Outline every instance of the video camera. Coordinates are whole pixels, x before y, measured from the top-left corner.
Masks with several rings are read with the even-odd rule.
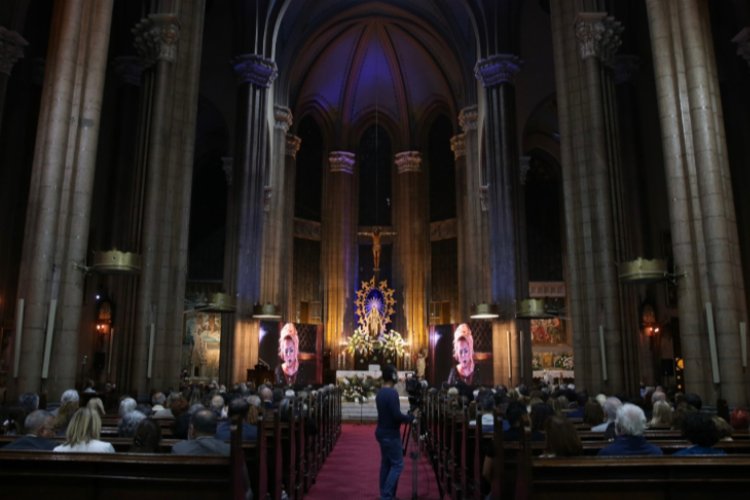
[[[407,393],[410,407],[409,411],[412,412],[417,409],[421,409],[423,404],[425,390],[427,389],[428,385],[425,380],[421,380],[414,375],[410,375],[405,380],[405,390]]]

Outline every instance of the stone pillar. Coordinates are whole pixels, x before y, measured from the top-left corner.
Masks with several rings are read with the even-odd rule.
[[[458,321],[468,321],[472,305],[492,302],[490,282],[490,275],[485,271],[490,268],[489,253],[487,182],[486,177],[483,173],[477,129],[478,114],[476,105],[461,109],[458,118],[463,132],[451,139],[451,146],[454,153],[456,165],[457,232],[459,271],[459,308],[455,316]]]
[[[341,344],[353,329],[353,309],[357,261],[356,248],[357,209],[356,198],[355,154],[347,151],[331,151],[328,158],[329,168],[326,176],[321,231],[321,251],[323,282],[323,320],[325,327],[325,349],[331,351],[331,369],[335,369],[334,363],[340,350]]]
[[[282,321],[293,320],[288,310],[288,295],[291,284],[291,263],[293,234],[294,194],[294,169],[293,158],[289,161],[287,142],[288,131],[292,123],[292,113],[288,108],[281,106],[274,106],[275,122],[272,139],[272,148],[264,193],[264,219],[260,299],[261,303],[275,304],[282,313]]]
[[[430,243],[427,189],[421,153],[417,151],[405,151],[395,154],[395,163],[397,175],[394,187],[394,225],[396,234],[394,247],[396,274],[400,279],[403,296],[402,310],[404,311],[406,331],[401,333],[411,346],[411,354],[428,347],[427,327],[428,321],[427,307],[427,278],[430,268]]]
[[[515,315],[516,300],[526,297],[528,285],[524,277],[527,273],[520,267],[523,244],[520,237],[519,202],[520,183],[515,110],[515,93],[513,78],[520,68],[520,59],[512,54],[496,54],[476,62],[475,74],[485,87],[486,105],[485,129],[486,133],[486,177],[488,189],[489,252],[490,258],[492,302],[498,305],[500,316],[500,330],[509,330],[515,335],[516,328]],[[525,351],[519,351],[526,361],[517,365],[525,370],[517,379],[531,382],[531,359],[530,340],[522,342],[516,337],[514,344],[518,349],[526,345]],[[528,328],[518,328],[525,331],[528,337]]]
[[[18,295],[25,303],[18,384],[17,391],[49,391],[51,397],[56,398],[64,389],[74,386],[77,376],[79,337],[84,275],[74,264],[86,261],[97,142],[113,1],[76,0],[55,5],[53,22],[57,27],[50,40],[49,60],[53,61],[44,87],[35,149]],[[45,344],[50,346],[48,363],[44,363]],[[53,337],[45,338],[48,330]]]
[[[236,294],[237,308],[235,319],[233,362],[233,380],[245,380],[246,369],[254,367],[258,360],[259,322],[251,317],[253,305],[260,301],[261,259],[263,244],[264,192],[269,140],[268,134],[267,111],[268,89],[277,75],[276,63],[259,54],[245,54],[236,58],[234,67],[239,79],[236,148],[232,198],[234,205],[230,213],[231,217],[227,227],[236,228],[236,235],[228,235],[234,242],[232,258],[225,264],[225,286]]]
[[[685,364],[685,383],[687,391],[699,393],[706,401],[712,402],[721,396],[735,406],[750,402],[748,374],[742,371],[738,323],[747,321],[744,287],[721,101],[707,3],[695,0],[646,1],[651,39],[668,195],[675,272],[679,275],[677,283],[681,346]],[[718,361],[714,366],[711,359],[710,329],[714,330]],[[708,303],[714,320],[712,329],[708,324]]]
[[[297,309],[293,291],[294,265],[294,219],[295,207],[293,202],[284,204],[284,212],[282,216],[282,227],[286,228],[282,235],[282,247],[285,253],[282,260],[281,281],[281,310],[284,317],[289,321],[295,321]],[[296,157],[301,145],[301,138],[295,135],[286,133],[284,165],[285,164],[287,182],[282,197],[287,200],[293,200],[296,182]]]

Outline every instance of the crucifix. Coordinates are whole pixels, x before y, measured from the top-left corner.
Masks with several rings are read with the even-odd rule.
[[[391,236],[397,233],[388,231],[383,232],[380,226],[374,226],[372,232],[359,232],[358,235],[371,237],[372,241],[373,265],[373,271],[376,272],[380,270],[381,242],[381,236]]]

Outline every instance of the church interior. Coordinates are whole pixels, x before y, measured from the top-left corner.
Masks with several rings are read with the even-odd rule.
[[[139,400],[186,383],[227,385],[262,380],[280,366],[299,365],[298,385],[321,386],[388,362],[440,389],[463,372],[456,344],[460,336],[470,349],[466,364],[477,370],[469,385],[489,387],[568,383],[591,394],[636,394],[645,386],[698,394],[710,406],[723,399],[733,408],[750,405],[747,336],[750,253],[750,141],[750,2],[743,0],[136,0],[4,0],[0,6],[0,386],[4,404],[30,391],[56,402],[65,389],[113,386]],[[290,322],[296,359],[285,360],[281,346]]]

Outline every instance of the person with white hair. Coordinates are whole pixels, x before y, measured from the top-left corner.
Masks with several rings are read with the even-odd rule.
[[[473,341],[472,331],[466,323],[462,323],[456,329],[454,333],[453,346],[453,356],[457,363],[450,371],[447,382],[450,385],[455,385],[460,382],[470,386],[476,385],[479,379],[478,370],[474,362]]]
[[[298,356],[299,348],[299,338],[294,324],[290,322],[285,324],[281,331],[279,338],[279,342],[278,353],[282,363],[275,368],[275,385],[282,386],[291,386],[298,382],[299,366]]]
[[[633,404],[625,403],[617,410],[615,424],[616,438],[612,444],[599,450],[598,455],[603,456],[640,455],[662,455],[663,451],[659,447],[649,443],[643,435],[647,421],[643,410],[639,407]]]
[[[622,402],[617,397],[607,397],[603,404],[603,408],[606,419],[606,421],[591,428],[591,432],[604,432],[607,439],[612,439],[615,435],[615,422],[618,409],[622,406]]]

